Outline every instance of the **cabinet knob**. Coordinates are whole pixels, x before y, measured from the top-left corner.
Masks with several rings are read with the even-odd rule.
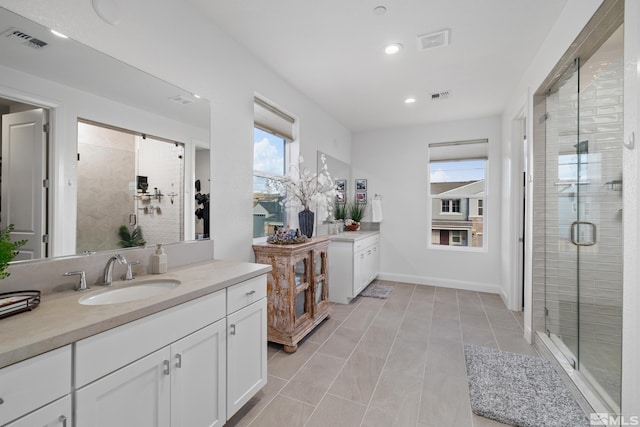
[[[67,417],[63,415],[60,415],[58,419],[59,422],[61,423],[62,427],[66,427],[67,425]]]
[[[0,400],[0,405],[4,403],[4,401],[1,397]]]
[[[164,360],[163,362],[164,368],[163,373],[166,375],[170,375],[170,363],[168,360]]]
[[[176,361],[174,366],[177,368],[181,368],[182,362],[182,358],[181,354],[176,354],[175,357]]]
[[[254,290],[250,290],[252,291],[246,292],[246,296],[249,296],[254,294],[257,292]]]
[[[230,329],[230,335],[236,335],[236,326],[235,324],[231,324],[230,327],[231,331]]]

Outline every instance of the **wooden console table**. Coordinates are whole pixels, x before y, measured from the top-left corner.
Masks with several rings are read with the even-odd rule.
[[[330,305],[328,301],[328,253],[329,237],[310,238],[306,243],[292,245],[262,244],[253,245],[257,263],[272,265],[272,270],[267,276],[267,300],[268,304],[267,317],[268,341],[284,344],[284,352],[292,353],[296,351],[298,342],[310,332],[321,322],[330,316]]]

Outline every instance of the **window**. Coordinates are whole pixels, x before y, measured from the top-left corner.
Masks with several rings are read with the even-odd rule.
[[[431,207],[431,245],[482,248],[484,244],[485,224],[486,172],[487,164],[487,140],[429,144],[429,176]]]
[[[442,208],[441,212],[444,213],[460,213],[460,199],[456,199],[452,200],[443,199],[442,202]]]
[[[259,98],[254,98],[254,119],[253,204],[253,238],[263,237],[274,233],[275,229],[287,225],[286,213],[282,204],[282,194],[270,191],[266,186],[267,178],[275,176],[282,176],[286,174],[288,157],[288,145],[293,139],[293,118],[267,103]]]

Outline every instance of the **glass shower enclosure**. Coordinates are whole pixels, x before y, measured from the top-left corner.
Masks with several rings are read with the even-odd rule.
[[[622,313],[622,193],[623,81],[622,26],[587,59],[577,57],[547,93],[546,103],[545,138],[544,230],[545,332],[566,360],[605,404],[615,411],[620,405]]]

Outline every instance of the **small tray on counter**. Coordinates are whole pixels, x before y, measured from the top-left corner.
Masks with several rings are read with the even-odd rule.
[[[41,297],[41,292],[34,290],[32,291],[24,291],[0,293],[0,319],[15,314],[26,311],[31,311],[39,305]]]

